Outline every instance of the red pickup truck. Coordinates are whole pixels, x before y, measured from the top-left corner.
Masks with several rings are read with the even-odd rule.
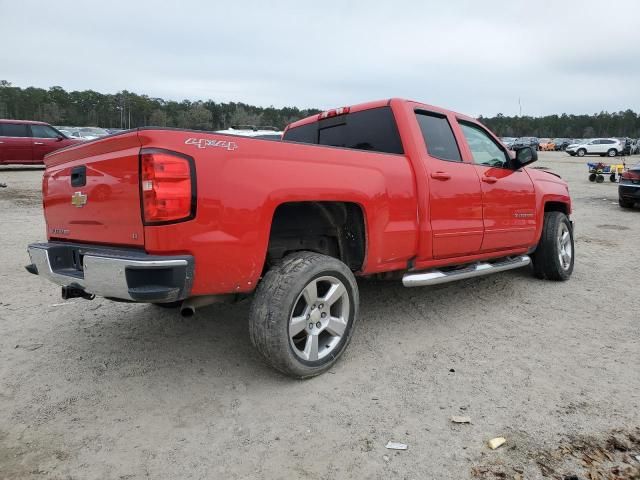
[[[151,303],[167,307],[180,307],[187,316],[201,305],[233,300],[254,291],[250,320],[251,340],[270,365],[289,375],[300,378],[316,375],[328,369],[344,351],[354,333],[359,301],[355,276],[397,278],[407,287],[438,284],[530,265],[538,278],[568,280],[574,265],[573,225],[567,183],[550,172],[524,167],[538,158],[530,146],[511,153],[491,132],[472,118],[424,104],[398,98],[335,109],[295,122],[286,128],[282,141],[176,129],[142,128],[60,150],[46,157],[42,194],[49,242],[29,245],[31,264],[26,268],[62,286],[63,298],[102,296],[113,300]]]

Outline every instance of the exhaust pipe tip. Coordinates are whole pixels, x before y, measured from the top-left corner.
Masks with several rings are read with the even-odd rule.
[[[195,313],[195,308],[191,306],[183,306],[180,311],[182,317],[187,318],[192,317]]]

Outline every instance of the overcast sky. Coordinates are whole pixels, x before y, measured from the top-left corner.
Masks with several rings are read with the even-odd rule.
[[[523,114],[586,113],[632,109],[640,112],[640,0],[578,1],[491,1],[405,1],[399,0],[373,1],[181,1],[65,1],[0,0],[0,30],[4,44],[0,51],[0,78],[22,87],[59,85],[69,90],[91,89],[111,94],[123,89],[166,99],[212,99],[216,101],[239,101],[264,106],[333,107],[393,96],[406,97],[473,115],[518,114],[520,97]]]

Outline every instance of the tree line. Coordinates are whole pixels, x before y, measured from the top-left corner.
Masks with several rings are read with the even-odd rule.
[[[202,101],[194,101],[184,100],[179,102],[141,95],[124,90],[115,94],[104,94],[91,90],[68,92],[59,85],[46,89],[32,87],[24,88],[17,87],[5,80],[0,80],[0,118],[11,119],[22,119],[43,121],[54,125],[73,126],[97,126],[105,128],[132,128],[146,126],[162,126],[206,130],[225,129],[233,125],[246,125],[273,126],[281,129],[289,123],[321,111],[314,109],[301,109],[294,107],[260,107],[237,102],[221,103],[212,100]]]
[[[17,87],[5,80],[0,80],[0,118],[38,120],[57,125],[80,126],[98,126],[106,128],[131,128],[143,126],[162,126],[208,130],[224,129],[234,125],[252,125],[273,126],[281,129],[293,121],[320,112],[316,109],[299,109],[295,107],[260,107],[237,102],[221,103],[212,100],[200,101],[183,100],[179,102],[141,95],[124,90],[115,94],[104,94],[91,90],[68,92],[59,85],[46,89],[32,87],[24,88]],[[623,112],[582,115],[563,114],[539,117],[523,116],[510,117],[499,114],[493,117],[479,117],[479,120],[500,136],[518,137],[524,136],[576,138],[605,137],[640,137],[640,115],[629,109]]]
[[[592,115],[575,115],[571,114],[551,115],[541,117],[521,116],[510,117],[499,114],[494,117],[480,117],[479,120],[499,136],[506,137],[534,136],[541,138],[583,138],[606,137],[623,137],[640,138],[640,116],[633,111],[629,110],[611,113],[605,112]]]

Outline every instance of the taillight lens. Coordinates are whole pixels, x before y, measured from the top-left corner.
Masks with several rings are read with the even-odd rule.
[[[166,223],[186,220],[195,217],[195,175],[192,158],[175,153],[158,150],[142,150],[141,155],[141,173],[140,182],[144,220],[145,224]]]
[[[640,180],[640,170],[628,170],[630,171],[623,172],[621,176],[621,178],[628,180]]]

